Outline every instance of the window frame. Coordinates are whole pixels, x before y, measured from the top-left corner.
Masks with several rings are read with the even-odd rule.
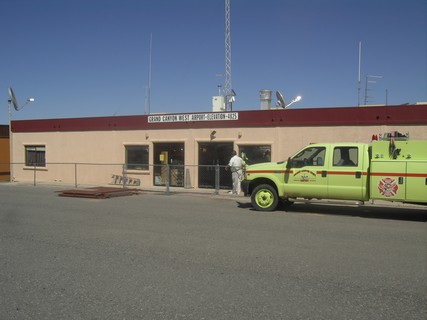
[[[239,156],[241,156],[244,151],[246,158],[247,159],[242,159],[249,165],[261,163],[271,162],[271,155],[272,145],[270,144],[240,144],[242,145],[238,145],[239,152]],[[254,152],[261,151],[263,151],[262,157],[260,152],[258,152],[260,156],[256,157],[255,157],[245,150],[249,148],[254,150]],[[268,151],[268,154],[265,153]]]
[[[333,150],[332,159],[332,163],[333,167],[356,167],[358,166],[359,154],[359,148],[356,146],[335,146]],[[346,148],[346,152],[348,152],[349,158],[349,160],[353,162],[353,164],[339,164],[343,156],[341,155],[343,155],[342,150]],[[339,149],[339,153],[338,155],[338,151]],[[355,154],[354,152],[355,149]]]
[[[305,148],[291,158],[290,164],[292,168],[302,168],[308,166],[314,166],[321,167],[325,166],[326,152],[326,147],[322,146],[310,146]],[[322,159],[320,164],[319,159]]]
[[[149,170],[150,150],[149,145],[142,145],[144,144],[138,145],[134,145],[126,144],[125,146],[124,144],[125,154],[125,166],[127,171],[147,171]],[[131,148],[135,149],[140,148],[142,152],[146,151],[146,155],[142,155],[142,158],[146,158],[140,163],[129,163],[129,152]],[[139,157],[137,155],[133,155],[134,159],[135,158]],[[147,163],[144,163],[144,161],[145,159]],[[137,150],[132,150],[135,151]]]
[[[24,145],[25,151],[25,166],[27,167],[46,168],[46,145],[38,144],[36,145]],[[30,149],[34,149],[35,150],[30,150]]]

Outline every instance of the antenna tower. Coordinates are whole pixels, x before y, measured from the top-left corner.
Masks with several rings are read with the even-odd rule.
[[[230,0],[225,0],[225,70],[223,94],[224,93],[226,110],[232,110],[232,99],[234,99],[232,91],[231,78],[231,40],[230,17]]]

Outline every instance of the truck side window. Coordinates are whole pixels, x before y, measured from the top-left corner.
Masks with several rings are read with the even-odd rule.
[[[358,164],[358,148],[356,147],[336,147],[334,148],[333,159],[333,165],[336,166],[357,166]]]
[[[310,147],[303,150],[292,158],[291,162],[293,168],[301,168],[305,166],[323,166],[325,162],[325,157],[326,151],[325,147]]]

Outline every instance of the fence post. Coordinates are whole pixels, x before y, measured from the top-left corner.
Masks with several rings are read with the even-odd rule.
[[[123,182],[123,188],[126,188],[127,179],[126,172],[126,164],[123,164],[122,170]]]
[[[75,186],[75,188],[77,188],[77,184],[78,186],[77,181],[77,163],[75,163],[74,166],[74,172],[75,170],[74,174]]]
[[[219,179],[220,175],[220,167],[218,163],[217,163],[215,167],[215,190],[214,194],[217,195],[219,194],[220,178]]]
[[[14,172],[13,169],[14,169],[13,166],[14,163],[13,162],[9,162],[9,178],[10,182],[14,182],[13,173]]]
[[[190,173],[190,172],[189,168],[185,168],[184,166],[185,170],[185,179],[184,188],[188,189],[192,188]]]
[[[166,165],[166,194],[169,195],[170,193],[170,167],[168,163]]]

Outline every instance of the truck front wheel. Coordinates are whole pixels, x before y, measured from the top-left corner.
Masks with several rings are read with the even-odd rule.
[[[261,211],[271,211],[275,210],[278,204],[279,199],[275,188],[270,185],[266,184],[261,184],[254,189],[252,193],[251,200],[253,206],[256,210]]]

